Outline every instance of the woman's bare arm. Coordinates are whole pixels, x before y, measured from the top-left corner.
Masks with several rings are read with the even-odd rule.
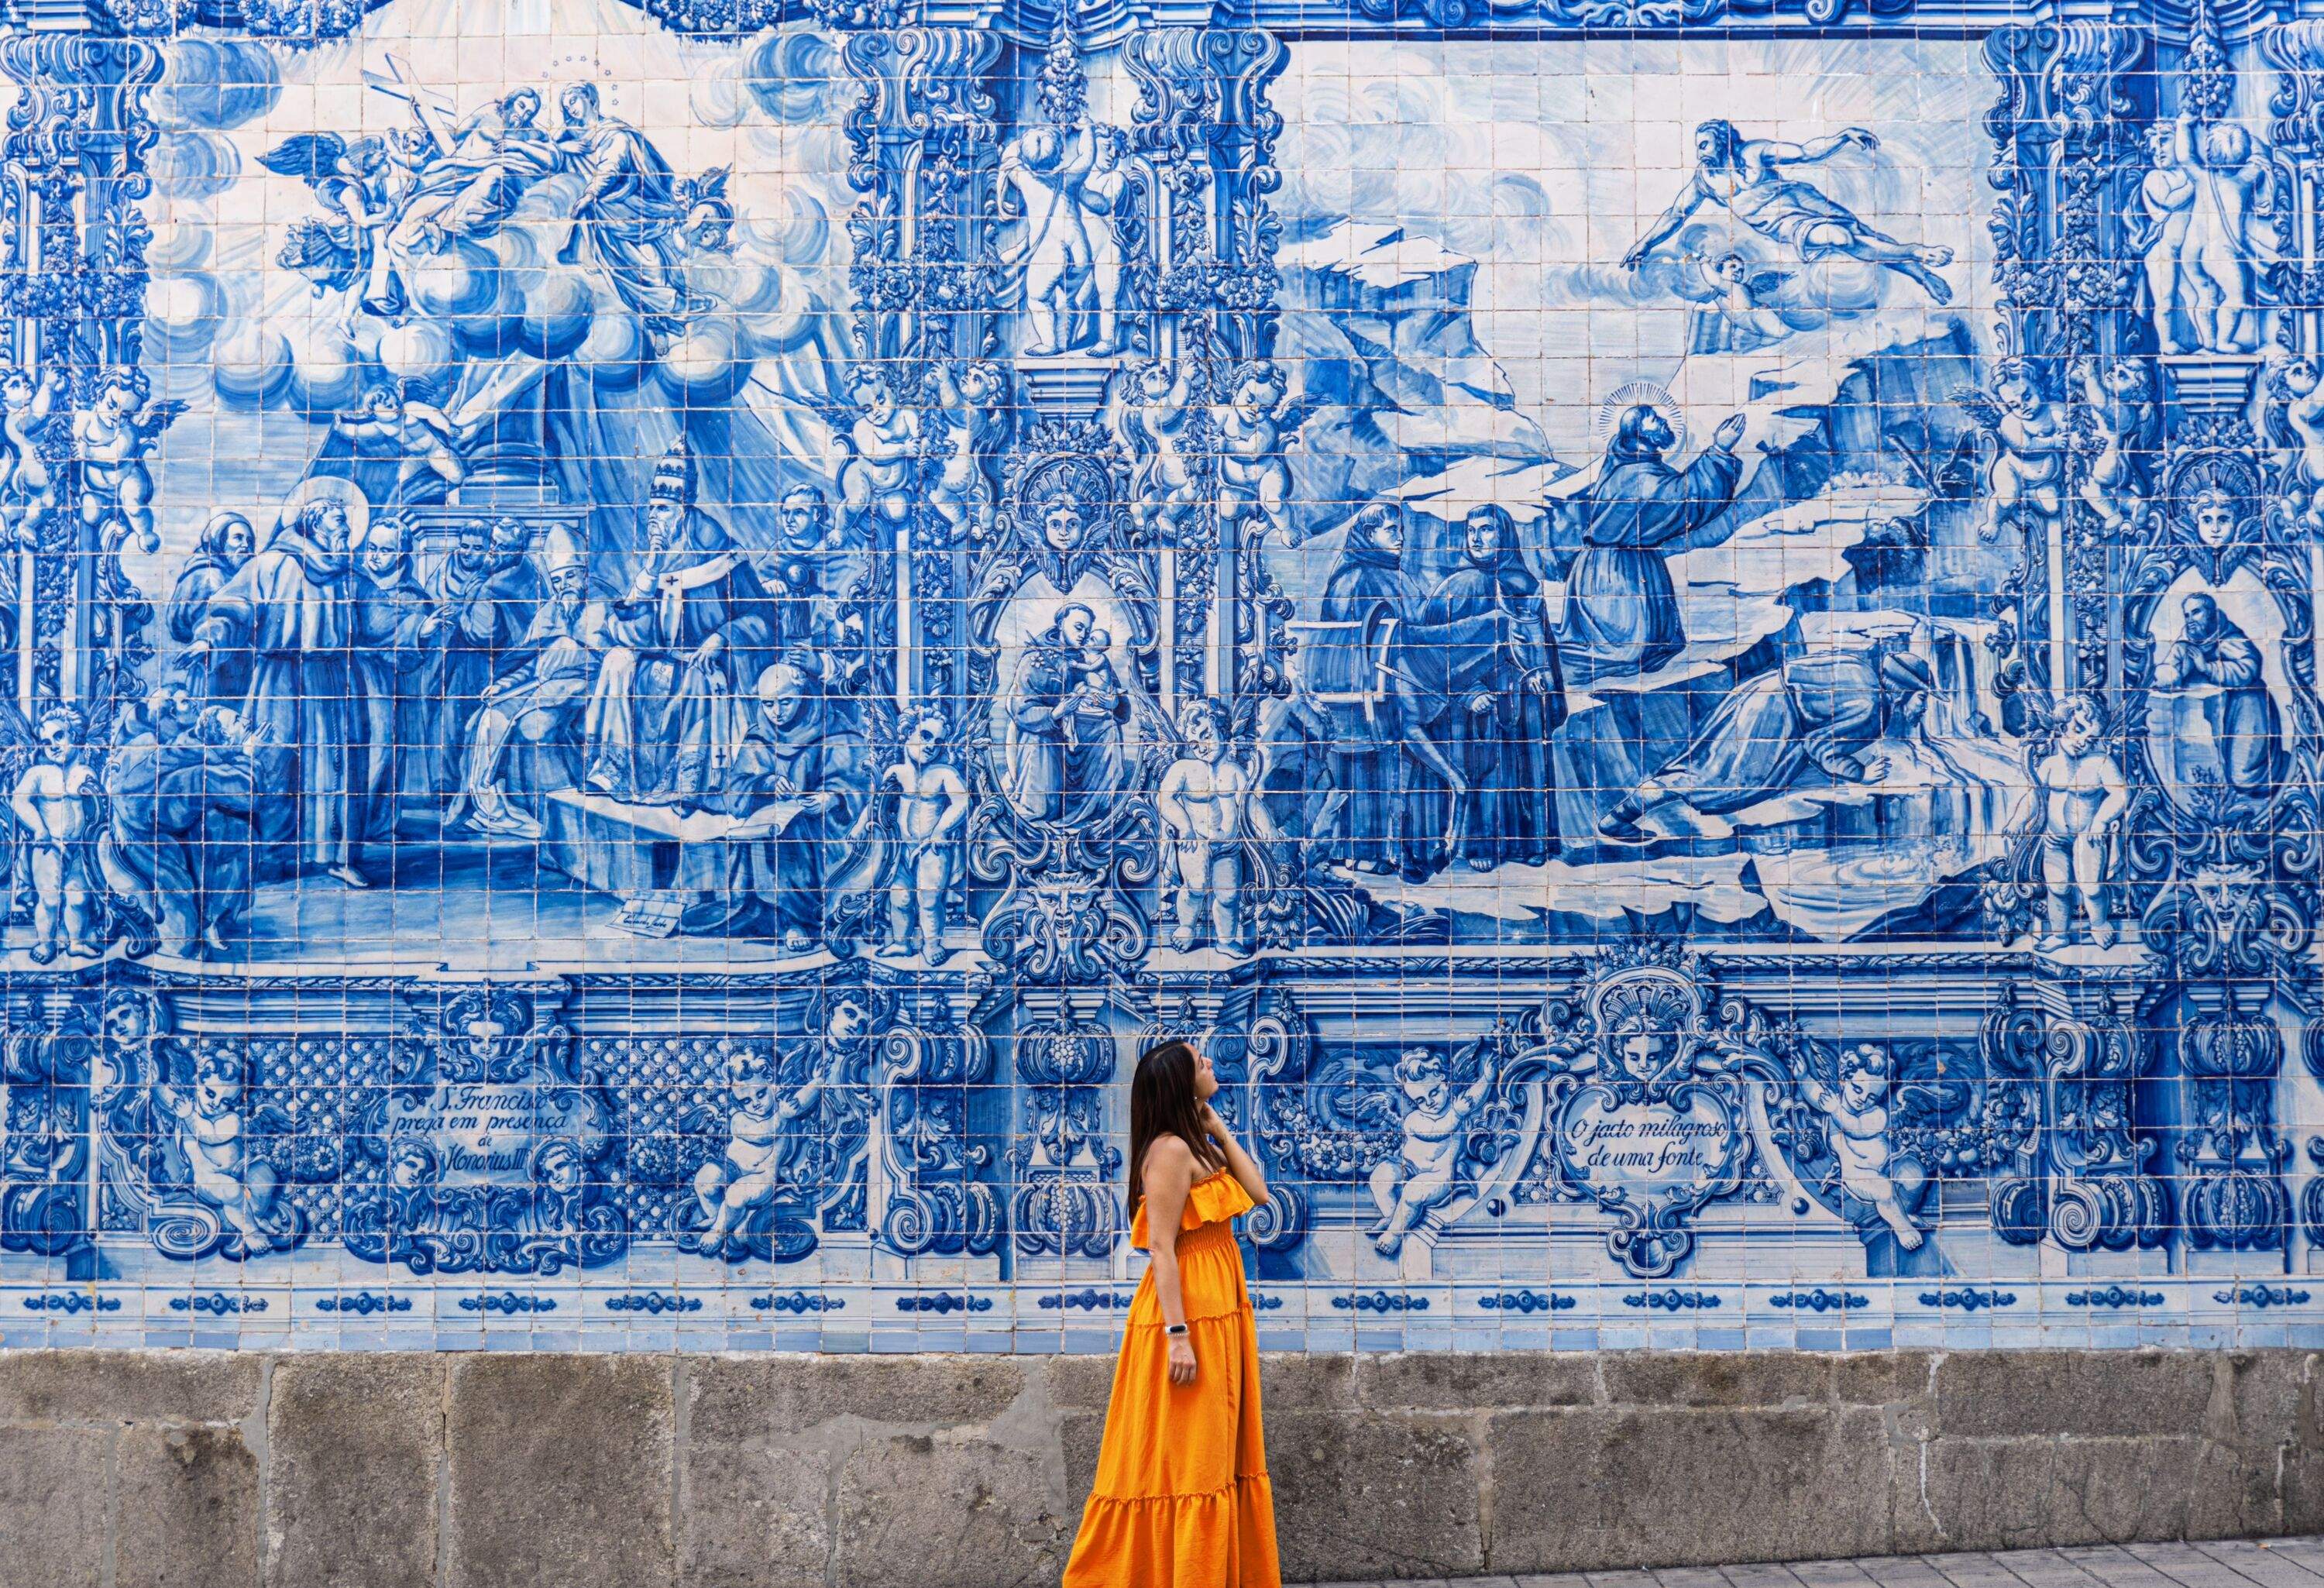
[[[1176,1136],[1163,1136],[1150,1146],[1141,1170],[1155,1293],[1166,1325],[1184,1325],[1186,1321],[1176,1245],[1195,1166],[1192,1148]]]

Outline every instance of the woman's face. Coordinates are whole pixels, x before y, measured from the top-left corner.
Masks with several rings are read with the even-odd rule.
[[[1194,1066],[1194,1089],[1198,1102],[1207,1103],[1219,1090],[1219,1083],[1211,1059],[1207,1054],[1197,1049]]]

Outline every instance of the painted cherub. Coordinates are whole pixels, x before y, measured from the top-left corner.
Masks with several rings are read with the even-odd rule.
[[[839,482],[844,523],[852,529],[873,511],[893,526],[908,522],[915,500],[914,481],[921,449],[921,424],[918,411],[899,402],[890,376],[875,367],[859,366],[848,378],[847,388],[859,411],[849,434],[854,454],[842,468]]]
[[[901,758],[883,773],[881,794],[893,794],[892,801],[876,799],[866,809],[866,820],[878,819],[883,806],[893,804],[885,819],[893,826],[894,856],[881,869],[887,886],[889,940],[877,953],[883,959],[908,959],[918,950],[930,965],[941,964],[948,955],[943,940],[945,894],[957,871],[957,834],[971,808],[967,785],[946,752],[948,725],[942,713],[927,711],[911,719],[901,745]]]
[[[374,441],[392,448],[402,458],[395,490],[399,497],[424,473],[434,472],[448,487],[464,484],[469,471],[460,451],[460,434],[442,409],[412,396],[409,388],[382,383],[367,392],[363,407],[335,416],[334,430],[357,445]]]
[[[149,554],[160,549],[152,507],[153,486],[146,461],[160,434],[183,412],[188,404],[145,397],[143,378],[134,370],[116,368],[104,374],[88,406],[74,415],[71,432],[75,454],[82,466],[81,512],[84,522],[93,530],[111,519],[115,526],[103,539],[106,549],[116,549],[123,538],[134,535],[141,550]]]
[[[1988,542],[1998,538],[2012,516],[2026,507],[2047,522],[2055,522],[2063,512],[2064,459],[2071,439],[2063,406],[2043,397],[2029,369],[2021,361],[2010,360],[2000,368],[1994,389],[1995,408],[1987,410],[1985,422],[1999,446],[1988,466],[1988,494],[1978,538]]]
[[[1416,1048],[1402,1054],[1393,1074],[1407,1103],[1402,1122],[1402,1146],[1398,1158],[1377,1165],[1370,1178],[1370,1192],[1384,1218],[1368,1231],[1382,1256],[1396,1257],[1406,1237],[1431,1210],[1450,1200],[1458,1189],[1460,1156],[1470,1117],[1484,1103],[1497,1077],[1497,1066],[1489,1058],[1473,1082],[1456,1094],[1443,1057],[1432,1048]]]
[[[1001,366],[989,361],[972,361],[957,365],[939,365],[936,371],[938,416],[944,429],[937,440],[939,465],[927,492],[928,503],[955,539],[989,521],[995,494],[986,465],[1006,427],[1008,380]]]
[[[730,1237],[741,1234],[752,1216],[771,1206],[780,1189],[783,1153],[782,1130],[814,1108],[822,1097],[822,1078],[814,1076],[787,1097],[781,1095],[770,1055],[737,1046],[727,1056],[726,1080],[735,1103],[728,1118],[729,1140],[721,1155],[703,1165],[693,1181],[700,1209],[709,1222],[700,1239],[704,1251],[716,1253]]]
[[[1886,1139],[1889,1122],[1887,1097],[1891,1072],[1889,1056],[1877,1047],[1864,1044],[1841,1056],[1837,1089],[1811,1076],[1803,1080],[1803,1090],[1810,1103],[1826,1117],[1826,1140],[1834,1159],[1839,1184],[1848,1194],[1872,1207],[1891,1230],[1900,1246],[1908,1251],[1919,1249],[1926,1236],[1904,1210],[1895,1180],[1890,1173],[1891,1150]]]
[[[278,1244],[272,1214],[279,1179],[272,1166],[253,1153],[245,1138],[244,1102],[246,1084],[239,1057],[210,1049],[197,1061],[194,1089],[190,1096],[166,1083],[155,1088],[159,1101],[180,1122],[180,1141],[189,1165],[192,1189],[200,1200],[217,1208],[247,1252],[265,1251]]]
[[[1766,306],[1764,300],[1781,291],[1792,279],[1790,272],[1755,270],[1752,259],[1733,251],[1718,257],[1699,272],[1699,284],[1681,280],[1681,293],[1708,306],[1693,312],[1690,330],[1690,352],[1747,354],[1787,338],[1794,329],[1779,309]]]
[[[1118,409],[1114,426],[1126,448],[1140,458],[1131,479],[1131,512],[1139,528],[1150,537],[1158,535],[1168,544],[1201,501],[1189,453],[1190,426],[1197,411],[1193,405],[1193,369],[1189,361],[1154,360],[1139,365],[1126,374],[1123,401]]]
[[[0,374],[0,440],[5,440],[5,457],[0,459],[0,530],[11,531],[22,544],[35,543],[42,525],[57,505],[55,473],[43,451],[56,415],[56,401],[62,389],[55,367],[48,366],[38,373],[12,367]]]
[[[36,758],[20,775],[10,795],[11,810],[24,832],[23,845],[34,893],[32,960],[46,965],[62,953],[92,959],[104,953],[96,933],[98,894],[94,848],[102,821],[99,773],[80,742],[84,725],[78,710],[60,706],[45,712],[35,727]]]
[[[2131,790],[2120,764],[2104,745],[2104,706],[2094,696],[2076,695],[2068,703],[2053,748],[2034,768],[2041,824],[2039,840],[2048,929],[2039,946],[2051,952],[2066,947],[2071,941],[2074,900],[2078,898],[2089,920],[2091,939],[2100,948],[2110,946],[2116,937],[2105,902],[2106,858],[2108,843],[2132,801]]]
[[[1218,515],[1223,528],[1257,516],[1262,529],[1271,529],[1287,540],[1290,527],[1288,503],[1293,479],[1282,451],[1296,405],[1282,371],[1271,358],[1247,361],[1235,370],[1228,384],[1228,402],[1214,406],[1213,416],[1218,430]]]
[[[2146,505],[2138,486],[2132,454],[2147,446],[2157,411],[2151,377],[2144,363],[2120,358],[2103,365],[2094,357],[2077,360],[2070,373],[2082,383],[2101,448],[2077,493],[2110,531],[2142,520]]]

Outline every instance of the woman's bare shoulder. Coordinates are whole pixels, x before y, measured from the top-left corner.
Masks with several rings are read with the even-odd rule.
[[[1142,1168],[1147,1177],[1150,1178],[1161,1174],[1182,1175],[1191,1178],[1195,1167],[1195,1160],[1192,1147],[1181,1137],[1174,1133],[1158,1136],[1148,1148]]]

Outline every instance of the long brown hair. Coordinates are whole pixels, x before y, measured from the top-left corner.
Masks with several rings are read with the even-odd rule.
[[[1135,1070],[1130,1091],[1130,1139],[1128,1168],[1128,1207],[1134,1215],[1143,1198],[1142,1168],[1148,1149],[1159,1138],[1174,1134],[1185,1141],[1200,1164],[1212,1171],[1224,1165],[1224,1155],[1200,1126],[1201,1103],[1195,1089],[1197,1055],[1185,1040],[1172,1039],[1141,1053]]]

